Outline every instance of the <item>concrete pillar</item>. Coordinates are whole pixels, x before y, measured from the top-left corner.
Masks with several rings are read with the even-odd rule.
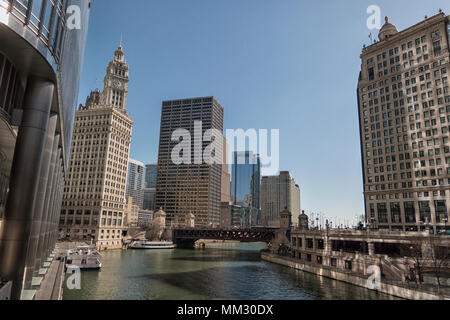
[[[24,272],[32,224],[35,200],[38,188],[40,172],[47,127],[54,91],[54,84],[41,78],[31,77],[28,81],[23,104],[23,118],[18,132],[10,181],[10,190],[5,210],[4,221],[2,227],[0,246],[0,275],[13,281],[11,298],[16,300],[20,299],[24,280]]]
[[[59,165],[57,169],[57,182],[55,186],[54,192],[55,196],[53,206],[52,217],[51,221],[52,225],[51,226],[50,241],[48,251],[50,253],[52,252],[55,246],[57,238],[57,232],[59,221],[61,201],[63,174],[62,159],[59,159]]]
[[[57,115],[51,117],[49,121],[44,149],[44,151],[40,173],[39,183],[34,210],[29,243],[25,272],[25,289],[30,289],[33,276],[38,274],[39,270],[39,265],[36,266],[35,263],[41,229],[46,192],[53,148],[53,143],[57,121]]]
[[[57,182],[54,192],[55,192],[55,196],[53,206],[52,227],[50,236],[50,240],[48,252],[51,253],[54,249],[56,243],[56,239],[58,224],[58,220],[60,215],[61,193],[61,187],[63,178],[63,174],[62,159],[59,159],[58,173]],[[62,155],[62,150],[61,153]]]
[[[332,251],[331,248],[331,243],[330,239],[328,235],[326,235],[324,239],[324,251],[326,255],[330,255]]]
[[[48,207],[49,215],[47,222],[46,231],[45,230],[44,250],[43,255],[44,257],[48,257],[50,252],[50,240],[52,228],[53,211],[54,207],[55,195],[56,197],[55,191],[57,187],[58,176],[59,176],[58,170],[60,162],[61,149],[58,149],[55,163],[53,179],[52,178],[51,191],[52,193],[50,198]]]
[[[46,188],[42,221],[40,228],[38,246],[36,254],[35,268],[37,269],[40,268],[45,261],[46,257],[45,252],[45,240],[46,232],[48,225],[49,215],[49,205],[53,190],[52,189],[53,178],[55,174],[55,165],[58,153],[59,135],[56,135],[53,140],[51,160],[50,159],[49,173]]]

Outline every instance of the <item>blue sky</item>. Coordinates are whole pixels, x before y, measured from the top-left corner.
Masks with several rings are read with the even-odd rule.
[[[214,95],[225,108],[224,128],[280,129],[280,170],[289,170],[301,188],[301,205],[304,210],[321,212],[328,216],[349,219],[363,212],[362,179],[356,91],[362,45],[369,43],[366,11],[369,5],[380,5],[382,18],[388,14],[392,23],[402,30],[438,12],[439,7],[450,15],[449,0],[423,1],[398,0],[394,1],[360,0],[332,1],[266,0],[94,0],[92,4],[89,32],[80,91],[80,104],[84,102],[91,89],[101,87],[107,64],[111,59],[123,33],[125,55],[130,67],[130,81],[128,109],[134,121],[131,157],[146,163],[156,162],[157,158],[161,107],[161,100]]]

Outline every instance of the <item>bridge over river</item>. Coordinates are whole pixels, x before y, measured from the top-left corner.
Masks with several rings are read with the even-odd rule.
[[[212,229],[192,228],[174,228],[172,235],[173,242],[176,243],[178,248],[192,248],[197,240],[230,240],[244,242],[260,242],[271,243],[275,236],[276,231],[280,229],[276,228],[258,228],[236,229],[218,229],[210,228]]]

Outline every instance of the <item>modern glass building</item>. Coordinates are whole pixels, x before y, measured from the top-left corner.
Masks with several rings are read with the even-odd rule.
[[[259,218],[260,208],[260,192],[261,170],[260,157],[249,151],[243,152],[234,152],[233,157],[231,187],[231,194],[232,204],[245,208],[247,212],[246,213],[247,218],[245,220],[247,225],[256,225]]]
[[[130,196],[133,197],[133,204],[139,206],[140,210],[143,208],[144,194],[144,177],[145,165],[141,162],[133,159],[129,159],[128,164],[127,182],[126,191],[126,197]]]
[[[13,282],[12,299],[32,298],[36,288],[31,284],[40,282],[39,270],[45,268],[43,263],[51,253],[57,238],[59,217],[64,180],[67,170],[82,63],[88,27],[90,0],[0,0],[0,226],[0,276]]]
[[[157,174],[157,169],[158,165],[156,164],[147,164],[145,170],[145,188],[156,188]]]
[[[155,202],[156,188],[145,188],[143,191],[143,207],[142,209],[151,211],[155,211]]]

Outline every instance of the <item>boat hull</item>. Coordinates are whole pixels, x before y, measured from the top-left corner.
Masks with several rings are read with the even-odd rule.
[[[175,246],[171,247],[129,247],[129,249],[136,250],[171,250],[175,249]]]

